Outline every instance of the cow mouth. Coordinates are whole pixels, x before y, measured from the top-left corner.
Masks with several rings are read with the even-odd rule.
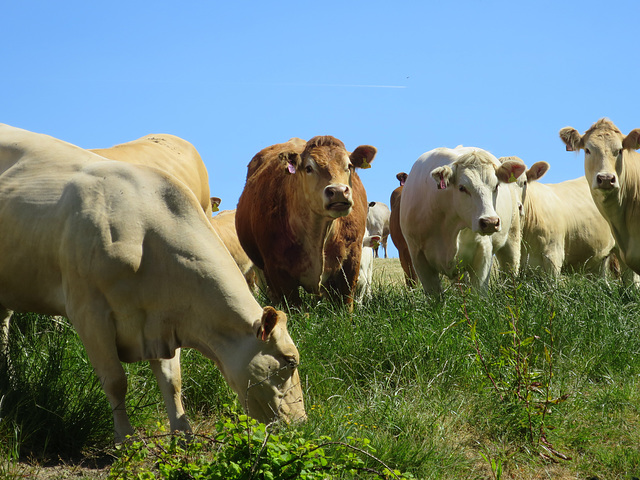
[[[334,203],[330,203],[327,207],[328,210],[341,212],[344,211],[349,210],[352,206],[353,205],[349,202],[332,202]]]

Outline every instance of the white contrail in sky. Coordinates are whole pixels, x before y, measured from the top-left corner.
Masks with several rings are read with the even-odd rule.
[[[354,84],[324,84],[302,83],[277,83],[275,84],[267,84],[265,85],[279,86],[302,87],[335,87],[342,88],[377,88],[398,89],[402,89],[407,88],[406,86],[390,85],[376,85]]]
[[[354,88],[381,88],[398,89],[402,89],[407,88],[406,86],[388,85],[372,85],[350,84],[291,84],[291,86],[298,86],[321,87],[331,87]]]

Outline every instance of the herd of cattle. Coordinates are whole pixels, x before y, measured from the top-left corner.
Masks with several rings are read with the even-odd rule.
[[[559,131],[568,151],[585,151],[585,177],[556,184],[538,182],[550,166],[541,161],[528,168],[517,156],[498,159],[485,150],[470,147],[438,148],[421,155],[408,173],[397,174],[400,186],[391,193],[390,208],[380,202],[369,202],[356,168],[370,168],[377,148],[365,144],[350,152],[340,140],[326,135],[306,141],[297,138],[263,149],[248,163],[246,183],[236,209],[212,215],[221,201],[210,196],[207,170],[193,145],[172,135],[152,135],[107,149],[86,150],[54,138],[0,124],[0,246],[6,254],[0,261],[0,363],[6,362],[9,320],[13,310],[66,316],[77,330],[113,410],[116,442],[133,433],[124,405],[127,382],[121,362],[149,360],[164,398],[172,430],[191,431],[181,402],[180,347],[196,348],[215,362],[249,414],[262,421],[304,419],[306,415],[297,368],[299,354],[287,330],[286,313],[259,305],[251,288],[263,287],[274,304],[300,304],[299,288],[348,305],[370,293],[372,260],[389,235],[398,249],[407,284],[421,284],[427,294],[440,292],[440,275],[457,277],[462,269],[476,288],[486,288],[492,268],[514,272],[526,263],[557,275],[565,267],[604,273],[614,252],[631,282],[640,271],[640,222],[634,220],[640,207],[640,128],[625,136],[607,119],[599,120],[582,136],[572,127]]]

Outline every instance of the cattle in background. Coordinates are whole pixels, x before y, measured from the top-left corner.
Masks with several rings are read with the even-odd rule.
[[[402,191],[408,175],[404,172],[400,172],[396,176],[401,185],[393,191],[390,198],[390,206],[391,208],[389,222],[389,230],[392,241],[398,250],[400,262],[403,270],[406,284],[410,287],[417,285],[419,280],[413,266],[407,244],[400,227],[400,204]]]
[[[640,275],[640,224],[637,213],[640,209],[640,154],[636,151],[640,146],[640,129],[634,129],[626,136],[608,119],[603,118],[594,123],[582,136],[575,128],[567,127],[560,130],[559,134],[568,151],[585,150],[585,176],[590,188],[591,195],[599,211],[608,223],[616,243],[622,262]]]
[[[548,162],[536,162],[523,176],[526,180],[523,186],[522,251],[522,264],[541,269],[548,273],[559,275],[563,269],[567,269],[605,275],[609,259],[615,245],[614,239],[610,232],[606,221],[599,212],[591,197],[588,183],[584,177],[553,184],[545,184],[538,182],[550,168]]]
[[[384,249],[384,258],[388,258],[387,251],[387,241],[389,233],[389,226],[390,210],[388,206],[381,202],[375,202],[373,201],[368,204],[367,223],[367,229],[370,235],[376,235],[381,237],[381,241],[373,250],[375,258],[379,257],[378,251],[380,243]]]
[[[352,153],[347,152],[343,143],[334,137],[320,136],[305,142],[298,138],[262,149],[249,163],[246,183],[238,203],[236,214],[236,229],[242,246],[253,263],[264,272],[270,298],[276,302],[300,303],[299,286],[315,294],[321,293],[321,281],[324,291],[340,295],[345,304],[351,305],[357,280],[366,221],[366,192],[354,168],[368,168],[376,153],[375,146],[358,146]]]
[[[374,249],[380,244],[380,236],[376,235],[370,235],[368,231],[366,231],[362,243],[362,250],[360,267],[356,290],[357,301],[361,302],[366,298],[370,298],[372,290],[372,283],[374,256]]]
[[[250,288],[255,289],[259,283],[256,273],[256,269],[240,244],[235,226],[236,210],[224,210],[211,217],[210,220],[212,226],[235,261]]]
[[[208,172],[199,154],[193,145],[187,141],[174,135],[164,134],[151,134],[129,142],[102,149],[91,149],[92,152],[109,159],[121,161],[133,164],[140,164],[157,168],[171,175],[185,184],[194,193],[206,215],[210,217],[212,213],[212,207],[209,188]]]
[[[270,307],[260,308],[233,260],[215,232],[193,193],[182,183],[158,169],[105,159],[91,152],[53,138],[8,126],[0,127],[0,249],[11,254],[0,258],[0,308],[66,316],[76,329],[113,410],[116,441],[134,432],[125,410],[127,380],[121,362],[149,360],[166,404],[171,430],[191,430],[182,406],[179,348],[195,348],[215,362],[249,414],[262,421],[303,418],[305,414],[297,368],[298,352],[286,329],[286,315]]]
[[[492,236],[503,229],[503,220],[496,211],[497,205],[503,204],[505,213],[512,211],[512,193],[504,184],[513,181],[525,171],[523,162],[506,161],[501,164],[494,156],[484,150],[467,147],[458,147],[454,149],[440,148],[427,152],[418,158],[410,172],[401,195],[400,226],[409,249],[413,265],[426,293],[439,293],[441,289],[439,274],[444,274],[455,280],[460,269],[466,272],[474,286],[485,288],[488,283],[494,251]]]

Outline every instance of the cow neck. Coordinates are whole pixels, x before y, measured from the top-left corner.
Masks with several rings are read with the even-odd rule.
[[[636,220],[640,214],[640,154],[634,151],[624,151],[621,171],[619,175],[620,188],[617,193],[606,196],[601,201],[604,215],[611,227],[615,239],[623,255],[628,252],[630,238],[635,232],[633,231]]]

